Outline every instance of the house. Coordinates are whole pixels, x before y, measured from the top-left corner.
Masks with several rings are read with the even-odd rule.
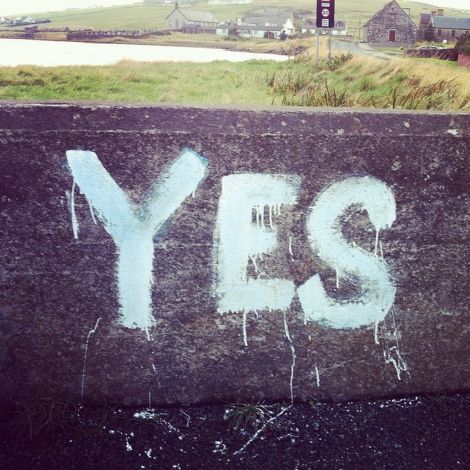
[[[179,7],[178,2],[175,2],[175,6],[173,10],[165,19],[168,30],[184,30],[193,32],[208,30],[214,30],[218,24],[218,22],[214,15],[210,12],[191,10]]]
[[[300,26],[302,34],[316,34],[316,20],[313,18],[307,18]],[[339,20],[335,21],[335,25],[332,29],[332,35],[338,35],[342,36],[347,35],[347,25],[345,21]]]
[[[332,34],[335,35],[343,36],[347,35],[347,26],[346,22],[341,20],[336,20],[335,23],[334,27],[332,30]]]
[[[419,40],[427,40],[431,41],[433,36],[431,21],[432,15],[431,13],[420,13],[420,20],[418,25],[417,38]],[[437,11],[442,11],[441,9]]]
[[[237,24],[231,21],[225,21],[227,22],[220,23],[216,28],[216,34],[219,36],[235,36],[239,33],[238,32]]]
[[[444,9],[438,9],[437,11],[433,11],[430,13],[421,13],[418,29],[418,38],[423,40],[430,41],[455,42],[460,37],[466,33],[470,33],[470,18],[444,16]]]
[[[395,0],[388,3],[363,25],[363,35],[364,41],[371,44],[393,46],[408,45],[416,43],[417,31],[417,27],[410,17],[399,5]]]
[[[470,18],[459,18],[444,16],[433,16],[431,22],[433,33],[433,41],[454,42],[460,37],[466,33],[470,33]]]
[[[289,36],[295,33],[293,14],[291,10],[268,8],[264,9],[248,13],[238,21],[238,32],[241,37],[272,38],[279,38]]]
[[[306,18],[300,25],[300,29],[302,34],[316,34],[316,20],[313,18]]]

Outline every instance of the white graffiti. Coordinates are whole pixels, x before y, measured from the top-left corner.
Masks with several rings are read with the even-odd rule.
[[[117,276],[122,325],[131,328],[140,328],[148,332],[153,320],[151,301],[153,278],[154,238],[159,232],[164,224],[176,211],[187,197],[193,193],[206,174],[207,160],[191,150],[186,148],[154,185],[146,201],[139,206],[134,205],[105,169],[94,152],[78,150],[70,150],[66,152],[68,165],[75,182],[96,212],[99,219],[116,244],[118,252]],[[78,234],[78,221],[73,216],[74,233]]]
[[[214,244],[216,248],[215,260],[216,278],[216,293],[219,297],[218,308],[219,313],[242,311],[271,310],[283,310],[289,307],[295,292],[295,286],[292,280],[270,278],[257,268],[256,261],[260,256],[273,252],[277,244],[277,235],[273,222],[273,213],[278,213],[282,205],[295,205],[300,186],[300,178],[296,176],[260,174],[239,174],[222,177],[222,191],[219,202]],[[247,266],[250,258],[259,274],[257,278],[247,278]],[[255,224],[251,221],[255,209]]]
[[[313,248],[318,250],[318,256],[336,271],[338,278],[360,282],[361,293],[346,302],[341,302],[327,295],[318,274],[312,277],[297,290],[307,320],[312,320],[336,328],[355,328],[367,325],[383,319],[393,304],[396,291],[384,261],[345,240],[342,235],[338,219],[347,209],[356,204],[367,210],[369,218],[376,231],[376,247],[379,231],[389,228],[395,220],[395,203],[392,191],[382,182],[373,177],[351,177],[332,185],[320,194],[312,206],[307,222],[308,236]]]
[[[342,236],[339,218],[351,206],[358,205],[367,210],[370,220],[376,231],[375,242],[375,253],[377,249],[379,231],[389,228],[395,220],[395,200],[392,192],[384,183],[372,177],[350,177],[332,185],[319,195],[312,205],[307,222],[307,232],[313,249],[317,251],[320,258],[336,271],[339,289],[339,277],[359,284],[360,293],[345,302],[339,301],[327,295],[318,274],[312,277],[297,290],[306,320],[316,321],[333,328],[357,328],[382,320],[393,304],[396,291],[384,260],[346,241]],[[248,260],[252,260],[257,270],[256,259],[263,253],[271,253],[277,245],[276,232],[272,222],[273,207],[295,204],[300,186],[300,178],[288,175],[239,174],[224,177],[222,181],[222,192],[219,203],[215,235],[215,267],[216,271],[215,290],[219,300],[218,309],[219,313],[242,311],[273,310],[285,310],[289,307],[295,294],[294,283],[287,279],[273,278],[255,278],[247,276]],[[269,223],[265,222],[265,206],[269,207]],[[292,238],[289,242],[289,252],[292,257]],[[252,210],[256,210],[255,224],[252,220]]]
[[[332,328],[347,329],[373,324],[384,319],[394,302],[396,291],[383,254],[379,233],[392,225],[395,219],[395,200],[392,192],[386,184],[370,176],[346,178],[329,186],[312,202],[306,222],[306,230],[312,249],[324,263],[336,271],[336,285],[339,290],[339,279],[356,285],[357,295],[347,300],[339,300],[327,294],[319,274],[315,274],[296,290],[293,280],[270,276],[265,267],[264,257],[276,256],[280,241],[276,224],[281,213],[286,214],[297,202],[302,179],[295,175],[246,173],[223,176],[214,235],[214,285],[218,313],[239,312],[243,314],[243,343],[248,346],[246,330],[247,313],[265,310],[286,312],[297,294],[306,320],[315,321]],[[127,327],[143,329],[148,334],[154,320],[151,301],[153,280],[154,240],[168,220],[195,191],[207,173],[207,160],[190,149],[184,149],[179,156],[154,184],[147,199],[139,206],[133,204],[103,166],[95,153],[90,151],[70,150],[66,152],[69,169],[73,177],[73,188],[70,197],[74,238],[78,238],[79,226],[74,207],[76,185],[85,196],[95,223],[95,213],[113,239],[118,251],[117,272],[121,324]],[[355,204],[365,209],[375,230],[374,253],[368,252],[343,238],[340,218]],[[294,263],[293,238],[288,237],[288,258]],[[377,255],[379,247],[382,257]]]

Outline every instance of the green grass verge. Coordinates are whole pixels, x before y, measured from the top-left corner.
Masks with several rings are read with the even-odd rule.
[[[0,100],[39,101],[43,100],[66,101],[104,101],[153,104],[160,103],[200,104],[205,105],[247,105],[336,106],[417,109],[460,110],[470,111],[470,71],[450,65],[444,61],[423,63],[423,60],[396,59],[385,62],[378,60],[339,55],[330,63],[324,62],[317,68],[309,56],[283,63],[267,61],[252,61],[240,63],[218,62],[207,64],[179,63],[145,63],[123,62],[113,66],[40,67],[24,66],[0,69]]]

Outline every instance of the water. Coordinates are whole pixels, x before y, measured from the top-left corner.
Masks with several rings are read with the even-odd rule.
[[[287,56],[272,54],[228,51],[222,49],[186,47],[116,44],[87,43],[75,42],[26,40],[22,39],[0,39],[0,66],[34,65],[43,66],[78,65],[111,65],[123,60],[127,60],[159,62],[209,62],[221,60],[236,62],[251,60],[266,60],[283,61],[288,60]]]

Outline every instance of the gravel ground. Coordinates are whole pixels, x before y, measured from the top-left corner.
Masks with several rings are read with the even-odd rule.
[[[3,413],[0,434],[0,466],[3,470],[40,469],[178,469],[218,469],[222,468],[291,469],[329,468],[334,469],[362,468],[425,469],[447,469],[470,468],[470,394],[443,397],[422,397],[334,404],[322,403],[271,405],[217,405],[148,409],[79,406],[46,399],[18,410]]]

